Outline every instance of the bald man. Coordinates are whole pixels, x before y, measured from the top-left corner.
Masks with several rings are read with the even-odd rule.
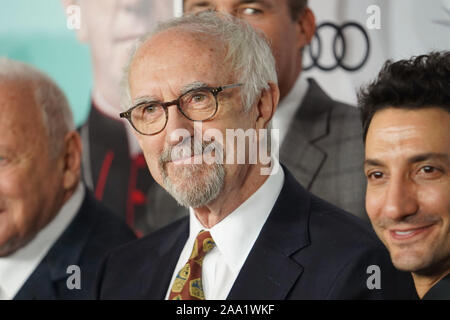
[[[0,165],[0,299],[91,299],[93,282],[100,259],[110,249],[134,239],[132,231],[95,200],[80,181],[81,140],[74,128],[72,114],[65,96],[52,80],[42,73],[23,63],[0,57]]]

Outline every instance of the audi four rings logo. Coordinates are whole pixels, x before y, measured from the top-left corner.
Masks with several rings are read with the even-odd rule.
[[[353,22],[347,22],[339,26],[331,22],[324,22],[317,26],[313,40],[308,47],[308,50],[311,63],[302,69],[306,71],[316,67],[324,71],[331,71],[339,67],[347,71],[353,72],[362,68],[366,63],[368,59],[370,51],[370,40],[368,35],[364,28],[359,23]],[[362,59],[356,63],[345,63],[348,52],[348,44],[351,38],[346,38],[344,31],[347,30],[353,30],[357,31],[364,44],[363,55]],[[323,30],[328,28],[332,30],[334,34],[331,45],[331,59],[335,61],[330,64],[325,64],[322,59],[323,51],[323,34]],[[313,45],[311,44],[315,41],[317,43],[316,50],[313,50]],[[358,41],[361,39],[354,39]]]

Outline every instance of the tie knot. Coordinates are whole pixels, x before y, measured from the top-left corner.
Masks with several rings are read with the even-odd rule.
[[[193,250],[190,259],[197,260],[203,260],[204,256],[215,247],[215,244],[213,240],[209,231],[207,231],[201,230],[197,236],[195,241]]]

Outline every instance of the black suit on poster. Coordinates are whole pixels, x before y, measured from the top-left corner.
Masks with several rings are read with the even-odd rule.
[[[146,235],[188,214],[188,210],[178,205],[174,199],[162,188],[155,182],[150,174],[142,153],[133,158],[130,154],[127,134],[126,123],[109,117],[101,112],[93,103],[88,118],[84,125],[79,129],[83,143],[83,179],[88,187],[92,190],[97,199],[101,202],[117,216],[127,223],[138,235]]]
[[[52,247],[22,287],[14,298],[15,300],[48,299],[94,299],[93,289],[96,273],[102,259],[109,250],[136,239],[135,235],[120,219],[116,217],[100,203],[96,201],[87,189],[85,197],[80,209],[73,220]],[[66,268],[71,265],[76,265],[80,267],[81,273],[81,289],[68,290],[66,281],[69,275]]]
[[[412,299],[417,298],[411,274],[397,271],[392,264],[388,253],[367,223],[312,195],[302,187],[288,171],[285,167],[285,183],[270,215],[258,237],[229,294],[228,299],[266,299],[270,300],[297,299]],[[111,252],[105,260],[100,270],[96,289],[97,299],[164,299],[168,289],[175,266],[189,234],[189,218],[184,218],[151,235]],[[381,289],[370,290],[367,286],[367,268],[371,265],[378,265],[381,271]]]

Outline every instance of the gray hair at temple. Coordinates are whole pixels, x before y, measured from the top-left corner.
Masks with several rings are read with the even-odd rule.
[[[170,29],[180,29],[195,33],[206,34],[215,40],[223,43],[227,49],[226,57],[224,62],[221,61],[217,63],[230,63],[230,70],[234,70],[236,77],[236,81],[242,83],[241,95],[244,108],[247,112],[256,101],[263,89],[269,89],[269,83],[277,84],[277,77],[275,63],[270,47],[266,39],[262,33],[257,33],[249,24],[230,15],[208,12],[186,15],[182,17],[173,19],[160,23],[153,32],[147,35],[137,43],[131,55],[130,61],[125,71],[124,78],[125,96],[124,107],[129,108],[131,104],[130,90],[128,81],[129,75],[129,68],[136,53],[142,45],[147,40],[157,34]]]
[[[61,151],[66,133],[75,129],[73,117],[69,104],[65,95],[52,79],[40,71],[31,66],[21,62],[9,59],[4,57],[0,57],[0,82],[7,81],[14,81],[22,83],[29,83],[32,89],[36,105],[42,110],[43,119],[43,123],[47,130],[53,156],[56,156]],[[24,110],[28,106],[23,106]]]

